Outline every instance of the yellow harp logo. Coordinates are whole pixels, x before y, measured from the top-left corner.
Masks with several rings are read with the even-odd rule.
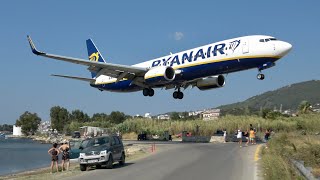
[[[93,53],[89,56],[89,60],[92,61],[98,62],[99,58],[99,52],[95,52],[97,53]]]

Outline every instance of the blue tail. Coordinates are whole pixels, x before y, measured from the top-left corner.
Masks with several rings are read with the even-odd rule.
[[[88,53],[88,57],[90,61],[92,61],[106,63],[104,59],[99,51],[91,39],[87,39],[89,40],[86,40],[87,49]],[[95,72],[91,72],[92,78],[96,77],[96,73]]]

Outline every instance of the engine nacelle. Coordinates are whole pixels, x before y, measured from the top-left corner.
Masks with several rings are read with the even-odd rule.
[[[158,66],[160,67],[155,67],[151,69],[145,74],[144,78],[146,83],[152,85],[158,85],[165,84],[174,80],[175,78],[175,71],[172,67],[166,66]]]
[[[225,79],[223,75],[217,75],[219,76],[215,76],[204,78],[202,79],[197,81],[196,86],[201,90],[208,90],[210,89],[223,87],[225,84]]]

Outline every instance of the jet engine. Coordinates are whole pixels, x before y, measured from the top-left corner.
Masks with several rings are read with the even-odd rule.
[[[217,75],[219,76],[214,76],[201,79],[196,82],[196,86],[201,90],[208,90],[210,89],[223,87],[225,84],[225,79],[223,75]]]
[[[145,74],[144,78],[146,83],[150,85],[158,85],[165,84],[174,80],[175,78],[175,71],[172,67],[166,66],[158,66],[160,67],[155,67],[151,69]]]

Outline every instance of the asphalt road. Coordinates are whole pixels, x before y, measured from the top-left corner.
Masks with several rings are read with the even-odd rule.
[[[145,158],[128,162],[125,166],[115,165],[113,169],[98,169],[82,172],[78,175],[68,179],[86,180],[89,179],[126,180],[191,180],[225,179],[246,180],[257,179],[257,172],[256,163],[254,158],[257,145],[239,148],[236,143],[216,144],[212,144],[208,143],[204,144],[182,143],[171,143],[169,144],[159,144],[157,149],[159,149],[157,152]]]

